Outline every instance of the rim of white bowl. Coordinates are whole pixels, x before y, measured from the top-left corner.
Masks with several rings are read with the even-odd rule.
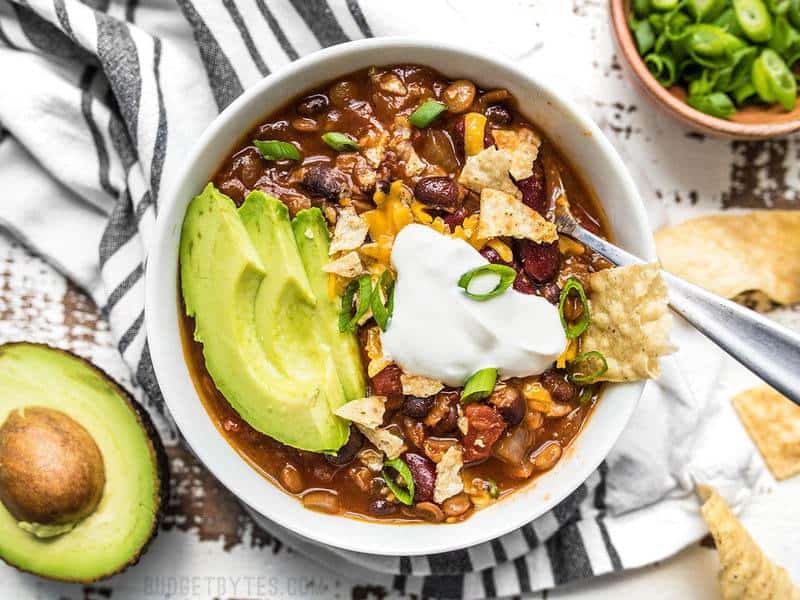
[[[454,43],[410,37],[386,37],[354,41],[321,50],[299,59],[253,85],[216,117],[199,138],[176,177],[167,187],[147,262],[145,285],[145,323],[152,363],[167,406],[189,447],[218,480],[240,500],[279,525],[310,540],[341,549],[370,554],[408,556],[445,552],[480,544],[515,530],[550,510],[581,485],[602,462],[625,429],[644,390],[644,383],[617,385],[605,391],[601,402],[608,402],[611,394],[626,399],[616,420],[617,429],[576,466],[576,472],[557,485],[558,491],[545,493],[530,510],[502,510],[516,505],[537,488],[537,482],[556,473],[564,459],[551,471],[492,506],[477,512],[463,522],[452,524],[432,524],[396,525],[320,513],[306,509],[300,502],[263,477],[233,448],[216,428],[201,401],[189,374],[179,336],[177,348],[174,343],[178,325],[177,272],[177,244],[169,240],[180,230],[185,206],[175,218],[179,190],[191,176],[195,164],[212,141],[235,115],[267,90],[319,63],[329,63],[349,54],[372,54],[377,60],[366,60],[363,65],[391,63],[381,59],[380,51],[423,51],[456,54],[502,70],[536,88],[554,105],[568,116],[613,167],[621,186],[620,195],[627,199],[630,220],[639,235],[640,254],[647,259],[655,259],[655,251],[644,207],[628,171],[611,143],[582,109],[541,80],[524,72],[509,61],[484,50],[466,48]],[[248,486],[242,466],[259,479],[261,485]],[[193,422],[191,403],[205,415],[207,422]],[[582,431],[573,441],[565,454],[573,453],[587,431]],[[266,115],[252,112],[251,126]],[[331,74],[331,79],[356,69]],[[313,80],[305,89],[325,82]],[[413,535],[396,535],[399,530]],[[481,82],[480,73],[473,78]]]

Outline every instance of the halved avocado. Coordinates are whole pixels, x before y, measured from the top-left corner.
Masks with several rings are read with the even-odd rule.
[[[148,414],[130,395],[102,371],[76,355],[44,345],[23,342],[0,345],[0,559],[21,570],[56,580],[86,583],[109,577],[136,563],[157,531],[168,494],[168,467],[165,452]]]

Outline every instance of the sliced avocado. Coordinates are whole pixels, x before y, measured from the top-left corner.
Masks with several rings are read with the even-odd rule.
[[[299,257],[286,208],[280,201],[260,192],[252,192],[238,211],[232,200],[210,185],[189,204],[183,226],[180,251],[182,291],[187,314],[195,318],[195,339],[203,344],[205,364],[216,385],[233,408],[255,429],[289,446],[316,452],[334,452],[346,442],[349,432],[347,423],[332,412],[348,400],[339,381],[334,357],[319,333],[317,302]]]
[[[363,397],[365,393],[365,383],[359,348],[354,334],[339,332],[338,321],[341,308],[341,297],[331,298],[328,291],[328,274],[322,270],[330,261],[328,253],[330,241],[326,221],[318,207],[299,211],[292,223],[295,240],[309,281],[317,303],[318,321],[323,339],[330,348],[334,358],[338,375],[346,397],[350,400]]]
[[[146,412],[116,383],[89,362],[67,352],[32,343],[11,343],[0,346],[0,558],[16,568],[47,578],[86,583],[110,576],[136,563],[156,533],[167,497],[168,469],[163,447]]]

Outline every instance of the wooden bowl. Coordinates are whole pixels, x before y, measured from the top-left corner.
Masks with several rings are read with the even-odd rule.
[[[689,128],[709,135],[734,139],[755,140],[783,136],[800,130],[800,102],[792,112],[786,112],[778,105],[763,108],[752,106],[741,109],[729,120],[717,118],[698,111],[686,103],[686,90],[678,85],[667,90],[652,76],[638,52],[632,33],[629,28],[627,19],[630,9],[631,0],[610,0],[610,14],[615,40],[628,74],[651,102]]]

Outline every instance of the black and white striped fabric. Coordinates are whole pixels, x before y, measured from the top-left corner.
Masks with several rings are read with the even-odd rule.
[[[0,0],[0,191],[0,226],[41,254],[91,294],[106,315],[139,394],[154,417],[166,442],[175,444],[179,437],[164,405],[151,367],[144,325],[144,263],[159,204],[159,192],[206,125],[248,86],[307,52],[360,37],[413,32],[419,11],[409,11],[404,22],[394,3],[373,0]],[[693,401],[674,361],[667,360],[663,382],[650,386],[629,432],[608,459],[579,489],[549,514],[502,538],[465,550],[441,555],[393,558],[362,555],[316,546],[268,524],[272,532],[341,574],[365,570],[391,580],[397,591],[444,598],[482,598],[533,592],[591,576],[647,564],[676,552],[703,532],[691,494],[694,439],[699,421],[715,417],[705,404]],[[730,460],[707,474],[709,479],[746,489],[754,476],[745,459]],[[447,2],[424,1],[426,14],[436,21],[460,27]]]

